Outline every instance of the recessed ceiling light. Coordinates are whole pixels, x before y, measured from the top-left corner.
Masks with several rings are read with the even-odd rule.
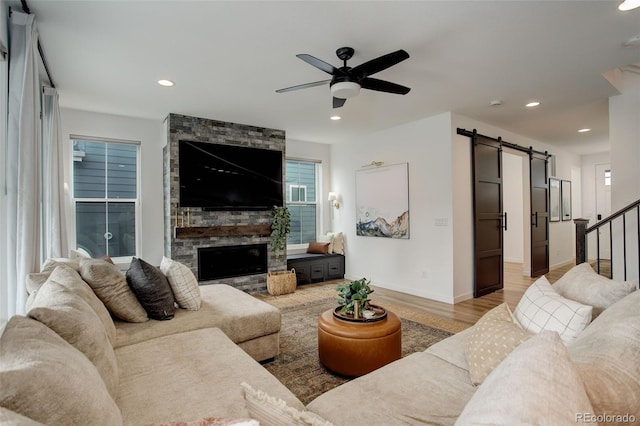
[[[640,0],[624,0],[617,8],[621,11],[627,11],[640,7]]]
[[[530,108],[535,107],[540,105],[540,102],[538,101],[533,101],[528,103],[527,102],[526,107]]]
[[[578,132],[583,133],[591,131],[591,129],[589,128],[582,128],[584,129],[579,129]]]
[[[334,115],[330,117],[331,120],[336,121],[341,119],[341,116],[335,115]]]
[[[165,87],[169,87],[174,86],[174,82],[170,80],[164,79],[162,79],[157,81],[158,84]]]

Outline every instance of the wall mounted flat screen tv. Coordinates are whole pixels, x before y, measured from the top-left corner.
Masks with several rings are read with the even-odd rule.
[[[180,140],[179,145],[179,207],[199,207],[211,210],[266,210],[283,205],[283,189],[282,178],[283,164],[281,151],[239,146]]]

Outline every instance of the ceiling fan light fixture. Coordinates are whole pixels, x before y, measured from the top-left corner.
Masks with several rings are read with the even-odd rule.
[[[331,90],[332,96],[337,98],[344,99],[348,99],[358,95],[360,91],[361,87],[358,83],[349,81],[344,81],[342,82],[337,82],[331,85]]]

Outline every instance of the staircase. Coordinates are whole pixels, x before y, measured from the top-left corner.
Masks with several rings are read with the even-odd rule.
[[[589,219],[575,219],[576,233],[576,265],[589,261],[598,273],[619,281],[638,279],[640,267],[640,221],[640,199],[590,227],[587,226]],[[588,259],[588,243],[595,243],[596,247],[595,252],[597,256],[593,259]],[[600,236],[605,233],[604,239]]]

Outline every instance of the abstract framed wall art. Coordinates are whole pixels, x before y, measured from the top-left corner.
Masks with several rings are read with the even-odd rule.
[[[383,166],[356,171],[356,235],[388,238],[409,239],[409,199],[408,162],[394,165]]]

